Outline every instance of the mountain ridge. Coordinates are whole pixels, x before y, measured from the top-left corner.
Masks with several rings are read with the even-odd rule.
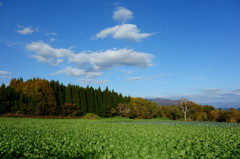
[[[181,101],[179,100],[166,99],[158,98],[153,98],[149,99],[146,100],[148,100],[158,104],[160,106],[168,106],[175,105],[179,102]]]
[[[203,103],[200,102],[196,104],[203,105],[210,105],[216,108],[216,109],[220,108],[223,109],[227,109],[232,108],[240,110],[240,102],[207,102]],[[146,99],[148,100],[158,104],[160,106],[167,106],[176,105],[179,101],[180,103],[180,99],[176,100],[171,99],[155,98],[148,98],[150,99]]]

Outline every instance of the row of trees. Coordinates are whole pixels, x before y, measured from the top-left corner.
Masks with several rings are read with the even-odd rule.
[[[202,106],[195,103],[186,99],[181,99],[179,103],[177,105],[167,106],[158,106],[157,104],[147,100],[140,98],[131,98],[131,102],[127,104],[119,104],[116,108],[111,111],[116,113],[113,115],[117,115],[132,118],[141,118],[148,119],[157,117],[164,118],[168,118],[173,120],[177,120],[200,121],[207,121],[228,122],[240,122],[240,111],[232,108],[227,111],[220,110],[216,110],[213,106],[206,105]]]
[[[83,115],[87,113],[93,113],[103,117],[109,116],[111,109],[116,107],[120,103],[130,103],[130,97],[124,96],[108,89],[108,86],[105,90],[101,90],[101,88],[95,89],[89,86],[85,88],[75,85],[68,84],[67,86],[61,84],[57,81],[49,81],[42,79],[37,78],[31,79],[25,82],[21,79],[12,79],[9,86],[6,87],[4,84],[0,87],[0,114],[7,113],[20,113],[32,115],[58,115],[65,116],[69,115],[74,116],[78,116]]]

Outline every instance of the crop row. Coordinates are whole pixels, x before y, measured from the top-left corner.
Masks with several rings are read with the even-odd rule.
[[[240,154],[240,127],[218,127],[182,125],[139,124],[121,123],[114,123],[98,121],[74,119],[70,120],[58,119],[27,119],[5,118],[0,118],[0,154],[1,158],[152,158],[207,158],[239,158]]]

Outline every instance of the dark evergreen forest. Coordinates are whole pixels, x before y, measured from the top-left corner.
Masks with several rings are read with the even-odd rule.
[[[37,78],[35,78],[25,81],[21,78],[19,79],[12,79],[9,86],[2,84],[0,88],[0,114],[9,113],[18,113],[32,115],[36,115],[45,116],[49,115],[54,116],[81,116],[87,113],[93,113],[98,115],[102,117],[106,117],[111,116],[111,110],[117,107],[119,103],[126,104],[130,102],[130,96],[124,96],[120,93],[118,93],[113,90],[109,90],[108,87],[104,90],[101,90],[101,88],[95,89],[93,87],[87,86],[86,88],[75,85],[68,84],[67,86],[63,84],[53,80],[49,82],[48,80]]]

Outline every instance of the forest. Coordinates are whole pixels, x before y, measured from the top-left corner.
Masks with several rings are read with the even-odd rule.
[[[216,109],[212,106],[208,105],[203,105],[203,106],[191,101],[179,102],[178,104],[170,106],[160,106],[155,103],[142,98],[136,98],[128,96],[124,96],[120,93],[115,92],[107,87],[103,91],[99,86],[98,90],[88,85],[86,88],[75,85],[69,84],[66,86],[58,81],[50,81],[43,79],[35,78],[25,81],[21,78],[17,79],[12,79],[8,86],[2,84],[0,88],[0,114],[4,114],[11,113],[17,115],[48,116],[61,116],[78,117],[83,116],[89,113],[95,114],[100,117],[112,117],[117,116],[135,119],[167,118],[173,120],[202,121],[233,122],[240,122],[240,111],[232,108],[228,110],[224,110]]]
[[[9,113],[27,114],[31,115],[42,116],[81,116],[87,113],[93,113],[99,116],[103,117],[107,117],[111,109],[115,107],[120,103],[130,103],[130,97],[124,96],[115,92],[114,90],[110,91],[107,86],[106,90],[101,90],[101,88],[96,89],[88,86],[85,88],[75,85],[68,84],[67,86],[59,83],[59,81],[48,81],[44,79],[36,78],[31,79],[24,82],[22,78],[18,79],[12,79],[10,83],[7,87],[3,84],[0,88],[0,114]]]

